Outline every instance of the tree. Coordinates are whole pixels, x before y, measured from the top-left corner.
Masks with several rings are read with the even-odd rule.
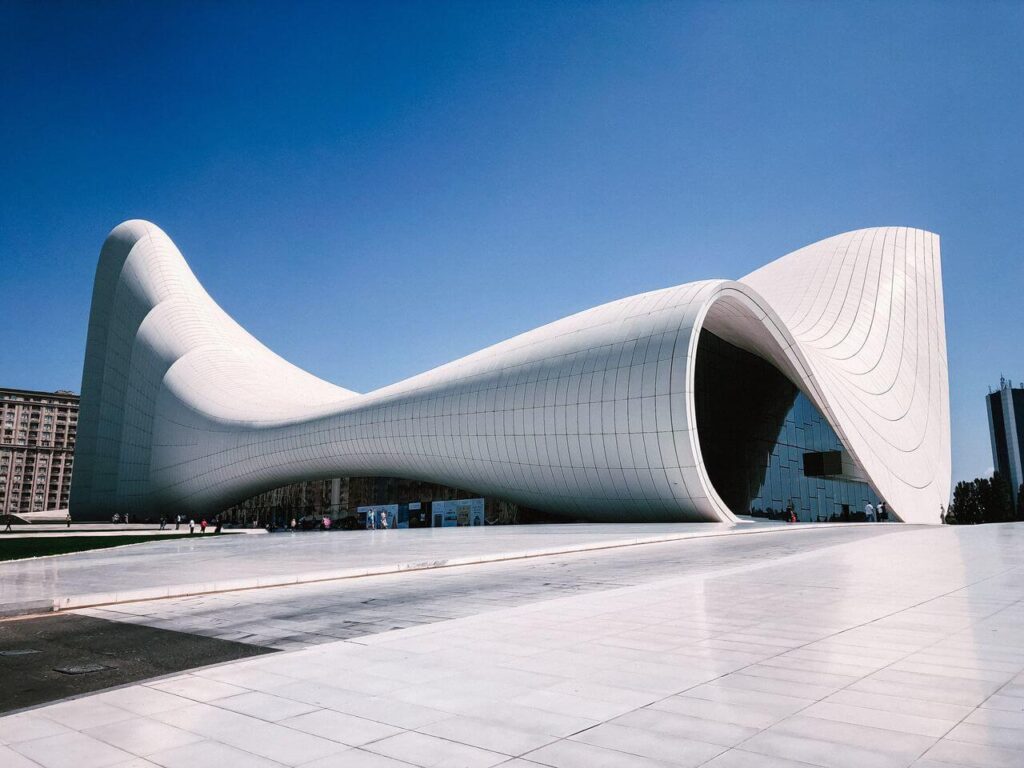
[[[1007,481],[999,472],[995,472],[992,477],[986,484],[985,490],[982,500],[985,518],[982,522],[1006,522],[1014,520],[1014,511],[1010,487]]]
[[[957,484],[954,490],[953,500],[947,513],[947,523],[966,525],[995,522],[1007,522],[1016,519],[1024,519],[1024,507],[1020,498],[1015,511],[1010,492],[1010,487],[1004,478],[997,472],[990,478],[976,478],[972,481],[962,481]]]
[[[976,513],[977,509],[975,489],[975,483],[971,481],[959,481],[955,487],[952,501],[947,512],[947,520],[948,524],[966,525],[973,524],[976,520]]]

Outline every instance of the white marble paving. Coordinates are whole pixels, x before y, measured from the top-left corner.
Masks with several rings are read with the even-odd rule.
[[[509,768],[660,768],[701,765],[710,768],[940,768],[1024,767],[1024,524],[910,530],[767,560],[555,599],[224,664],[0,718],[0,756],[5,766],[280,766],[370,768],[503,765]]]
[[[706,523],[499,526],[371,531],[285,532],[258,536],[223,536],[198,542],[199,535],[146,543],[129,549],[102,550],[0,563],[0,615],[56,608],[66,608],[279,585],[465,563],[482,562],[542,554],[714,536],[787,531],[786,525],[762,521],[734,525]],[[817,528],[812,524],[800,524],[789,528]]]

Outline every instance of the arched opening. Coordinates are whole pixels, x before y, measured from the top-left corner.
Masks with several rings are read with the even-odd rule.
[[[717,494],[734,514],[780,519],[791,505],[800,521],[813,521],[863,519],[867,502],[877,507],[878,497],[828,421],[802,391],[769,361],[730,343],[706,328],[700,331],[694,375],[694,397],[698,437],[704,466]]]

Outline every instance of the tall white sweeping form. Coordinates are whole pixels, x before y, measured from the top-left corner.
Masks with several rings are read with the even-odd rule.
[[[107,518],[116,512],[142,515],[215,512],[256,493],[299,480],[350,475],[395,476],[441,483],[584,519],[615,521],[736,520],[711,483],[701,456],[693,391],[698,339],[703,329],[771,363],[804,393],[828,421],[868,482],[900,520],[939,523],[939,506],[948,502],[951,469],[947,366],[938,236],[922,230],[880,227],[842,234],[798,250],[737,281],[708,280],[637,295],[581,312],[393,385],[362,395],[320,380],[274,354],[231,319],[202,288],[169,236],[150,222],[132,220],[115,227],[102,248],[93,292],[71,499],[72,514],[79,519]]]

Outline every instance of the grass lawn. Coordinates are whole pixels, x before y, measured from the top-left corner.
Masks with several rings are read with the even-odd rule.
[[[99,549],[171,539],[187,539],[194,542],[203,539],[215,538],[216,534],[209,533],[202,536],[160,535],[77,536],[4,539],[0,533],[0,561],[2,561]]]

